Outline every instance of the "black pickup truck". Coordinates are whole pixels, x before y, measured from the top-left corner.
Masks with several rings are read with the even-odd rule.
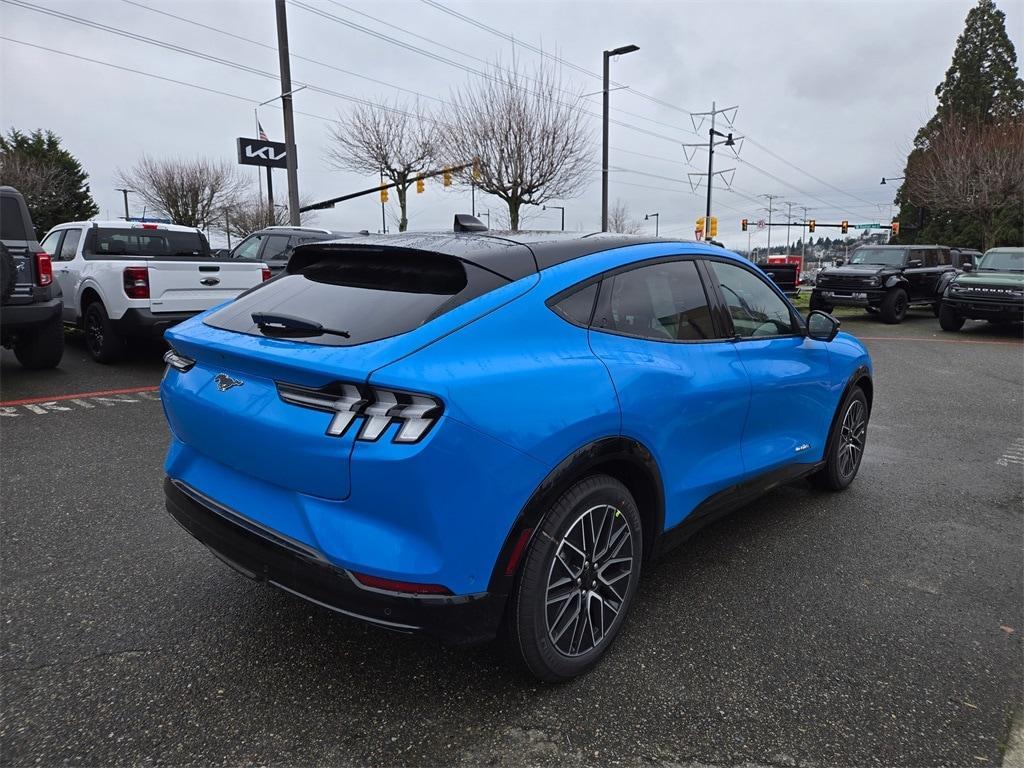
[[[54,280],[51,258],[40,246],[23,196],[11,186],[0,186],[0,345],[11,349],[23,367],[37,369],[56,367],[61,362],[64,346],[64,335],[62,319],[63,303],[59,284]]]
[[[937,317],[941,300],[946,285],[959,273],[953,265],[949,248],[937,245],[914,245],[910,246],[863,246],[853,251],[847,264],[840,261],[836,267],[824,269],[819,273],[810,300],[810,309],[831,312],[835,306],[862,307],[872,314],[877,313],[885,323],[901,323],[911,306],[929,306]]]

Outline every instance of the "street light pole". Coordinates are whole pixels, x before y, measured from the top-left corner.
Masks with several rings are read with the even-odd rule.
[[[118,188],[114,191],[118,191],[123,193],[124,203],[124,217],[126,221],[129,219],[128,193],[130,190],[126,188]]]
[[[603,103],[602,126],[602,220],[601,232],[608,232],[608,181],[609,159],[609,62],[611,57],[638,51],[639,47],[635,45],[627,45],[611,50],[604,50],[603,55]],[[285,0],[277,0],[282,3]]]
[[[542,210],[546,210],[549,208],[560,210],[561,216],[561,231],[564,231],[564,226],[565,210],[564,206],[550,206],[542,205]]]
[[[282,102],[286,151],[286,167],[288,188],[289,220],[291,226],[299,226],[300,222],[298,185],[297,184],[297,163],[294,130],[294,124],[287,27],[287,20],[285,0],[275,0]]]
[[[659,236],[660,213],[654,213],[650,214],[645,214],[645,221],[649,220],[652,216],[655,220],[655,226],[656,228],[655,237]]]

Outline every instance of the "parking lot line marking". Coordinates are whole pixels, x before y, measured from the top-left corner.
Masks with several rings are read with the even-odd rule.
[[[858,339],[864,341],[919,341],[948,343],[961,344],[983,344],[1013,346],[1019,346],[1016,342],[1009,342],[986,340],[951,339],[928,337],[883,337],[857,336]]]
[[[42,403],[48,403],[66,400],[73,400],[86,398],[105,397],[116,395],[133,394],[154,392],[160,389],[158,385],[106,390],[72,394],[49,396],[0,401],[0,406],[16,406],[20,405],[27,406]],[[95,407],[86,405],[82,407]]]
[[[1024,466],[1024,438],[1018,438],[1008,447],[1001,457],[998,458],[996,462],[998,466],[1008,466],[1012,464]]]

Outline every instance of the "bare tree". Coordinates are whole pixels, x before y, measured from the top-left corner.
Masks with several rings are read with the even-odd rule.
[[[995,213],[1009,204],[1024,205],[1024,121],[1010,121],[989,125],[966,122],[951,114],[943,120],[942,126],[908,164],[906,184],[909,196],[917,205],[966,214],[978,221],[982,228],[985,249],[991,246]]]
[[[174,223],[202,228],[221,225],[226,209],[242,195],[248,183],[231,163],[204,158],[186,159],[171,158],[160,160],[145,156],[130,170],[118,170],[118,183],[133,190],[154,211],[171,219]]]
[[[638,220],[631,217],[628,206],[617,198],[609,210],[608,219],[608,231],[613,233],[634,234],[641,232],[642,226]]]
[[[452,95],[453,106],[446,109],[447,122],[442,127],[442,155],[450,166],[476,161],[475,172],[465,171],[461,175],[464,181],[475,183],[478,188],[503,200],[507,206],[510,229],[517,230],[520,225],[520,211],[523,205],[540,205],[551,200],[573,197],[583,190],[588,172],[592,169],[590,133],[586,127],[581,95],[569,95],[563,87],[559,71],[542,64],[529,76],[515,68],[491,67],[483,79],[472,81]]]
[[[40,201],[53,195],[63,172],[58,165],[40,158],[34,158],[18,152],[0,152],[0,184],[13,186],[24,196],[31,206],[34,201]]]
[[[396,185],[394,189],[400,209],[399,231],[405,231],[408,225],[407,206],[407,193],[420,174],[432,169],[437,150],[438,134],[434,119],[416,106],[410,109],[407,105],[372,104],[356,106],[329,128],[333,144],[326,152],[329,162],[336,168],[374,176],[383,173],[383,177]]]
[[[214,226],[221,231],[229,231],[232,236],[243,237],[256,230],[271,226],[287,226],[290,222],[287,206],[276,206],[271,210],[266,200],[258,192],[250,192],[232,201],[226,208],[219,223]],[[315,212],[300,213],[300,223],[306,225],[315,222]],[[305,201],[300,201],[300,206],[305,204]]]

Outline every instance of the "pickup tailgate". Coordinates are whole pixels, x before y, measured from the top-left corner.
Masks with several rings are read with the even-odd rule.
[[[259,263],[235,261],[153,259],[148,263],[151,309],[152,313],[173,312],[200,312],[234,298],[240,293],[260,283],[263,279],[263,265]]]

